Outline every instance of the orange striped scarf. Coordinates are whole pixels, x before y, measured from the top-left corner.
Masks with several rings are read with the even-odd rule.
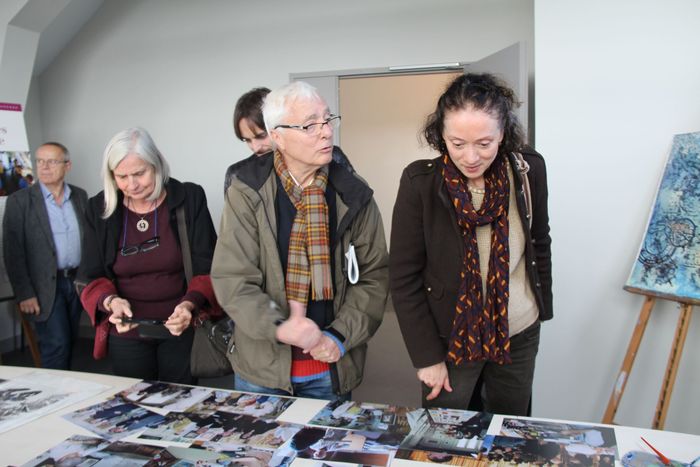
[[[330,261],[330,240],[328,208],[325,198],[325,191],[328,180],[328,167],[325,166],[318,170],[312,183],[303,189],[298,186],[290,174],[280,153],[276,151],[274,157],[274,167],[286,192],[296,209],[296,214],[290,235],[286,276],[286,291],[288,300],[295,300],[307,305],[310,284],[313,300],[332,300],[333,290]]]

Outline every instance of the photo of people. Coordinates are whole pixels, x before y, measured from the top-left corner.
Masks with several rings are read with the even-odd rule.
[[[420,409],[409,414],[409,421],[412,430],[401,445],[402,455],[406,455],[406,451],[422,450],[459,456],[466,456],[477,457],[481,452],[484,437],[492,418],[491,414],[484,412],[477,412],[448,409]]]
[[[407,414],[415,409],[391,405],[349,401],[335,401],[330,403],[309,422],[310,425],[333,427],[365,431],[388,431],[407,435],[411,428],[408,422]]]
[[[165,420],[163,416],[147,409],[126,401],[119,397],[115,397],[101,403],[64,415],[63,418],[96,434],[105,438],[115,440],[125,437],[147,427],[160,425]]]
[[[38,373],[31,373],[20,377],[5,381],[0,384],[0,433],[30,421],[61,408],[90,397],[105,389],[104,385],[84,381],[68,377],[42,374]]]
[[[581,454],[589,456],[600,455],[617,455],[616,440],[613,428],[605,426],[567,423],[509,418],[504,418],[501,428],[500,435],[528,439],[541,439],[566,445],[567,454]]]
[[[143,405],[157,407],[161,408],[166,411],[176,411],[180,412],[184,411],[203,400],[212,393],[212,390],[206,388],[187,386],[164,382],[142,381],[127,389],[118,394],[126,400]]]
[[[272,452],[248,447],[241,447],[234,451],[218,452],[192,448],[168,447],[153,457],[153,459],[144,466],[149,467],[168,467],[172,466],[183,467],[187,466],[208,467],[234,466],[255,467],[261,467],[269,465],[272,457]]]
[[[396,454],[396,458],[425,463],[434,463],[448,465],[453,465],[469,467],[486,467],[488,462],[485,456],[479,457],[463,456],[442,452],[438,452],[422,450],[415,450],[399,449]]]
[[[225,391],[213,391],[207,398],[203,400],[198,404],[192,407],[187,411],[200,413],[218,411],[236,414],[240,414],[272,420],[277,419],[289,406],[293,404],[295,399],[281,396],[276,396],[248,393]]]
[[[279,422],[269,421],[245,415],[222,412],[200,413],[190,412],[186,413],[171,413],[166,416],[163,422],[152,426],[137,437],[145,442],[154,441],[161,443],[176,443],[183,446],[189,446],[220,451],[234,451],[241,446],[252,446],[263,449],[273,450],[279,447],[301,428],[301,426]]]
[[[43,467],[47,466],[56,467],[97,466],[120,466],[125,465],[132,466],[155,465],[161,464],[152,464],[151,460],[157,458],[165,448],[120,441],[110,441],[100,438],[75,435],[21,466],[22,467]]]
[[[50,465],[57,467],[65,467],[77,465],[76,463],[87,457],[93,452],[98,451],[107,446],[110,442],[102,438],[79,435],[74,435],[31,460],[20,467],[33,467]]]
[[[389,464],[395,453],[395,446],[386,445],[385,440],[378,435],[374,436],[370,433],[328,428],[304,427],[293,436],[290,441],[277,451],[272,461],[275,465],[288,464],[295,459],[309,459],[331,463],[338,462],[353,464],[379,466],[385,466]]]
[[[486,454],[490,464],[505,465],[529,465],[533,466],[552,465],[581,465],[598,467],[607,466],[612,467],[615,463],[615,455],[594,451],[567,450],[568,444],[540,439],[529,439],[500,436],[496,436],[487,441],[484,446],[487,450]]]
[[[0,196],[6,196],[19,190],[31,186],[34,182],[34,176],[32,168],[30,152],[20,152],[0,151]]]

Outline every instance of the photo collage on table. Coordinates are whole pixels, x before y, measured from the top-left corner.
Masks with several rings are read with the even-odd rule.
[[[143,380],[106,401],[65,415],[65,419],[90,431],[101,438],[74,436],[24,465],[74,465],[75,456],[95,460],[81,465],[114,465],[128,458],[128,465],[179,466],[195,465],[300,466],[304,465],[331,466],[340,465],[387,466],[395,459],[411,462],[474,466],[497,465],[613,465],[616,457],[615,435],[611,427],[498,417],[500,427],[490,427],[493,417],[489,413],[447,409],[422,409],[358,402],[329,402],[304,425],[280,421],[285,411],[294,410],[295,398],[209,389]]]

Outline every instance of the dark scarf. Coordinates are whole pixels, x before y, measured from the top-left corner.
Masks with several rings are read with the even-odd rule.
[[[467,362],[487,360],[502,364],[511,362],[508,323],[509,275],[509,231],[508,210],[510,195],[510,183],[505,155],[498,155],[484,175],[485,185],[485,195],[480,210],[475,210],[467,184],[467,179],[454,164],[447,154],[442,161],[442,174],[455,211],[464,244],[464,259],[460,275],[461,279],[452,331],[449,341],[447,360],[457,365]],[[485,301],[484,299],[478,247],[475,227],[492,223],[492,228]]]

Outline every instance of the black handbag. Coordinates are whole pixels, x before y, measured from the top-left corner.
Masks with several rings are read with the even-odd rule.
[[[234,373],[228,357],[232,352],[235,345],[233,338],[234,323],[230,317],[225,316],[215,321],[205,312],[200,312],[199,316],[194,321],[194,335],[190,358],[190,370],[193,377],[198,378],[207,378],[223,376]],[[189,284],[193,276],[190,248],[186,229],[184,213],[184,206],[180,205],[176,210],[177,221],[186,279]]]
[[[203,319],[199,326],[195,326],[190,361],[190,370],[193,377],[210,378],[224,376],[233,372],[228,356],[234,349],[233,336],[234,323],[230,318],[225,317],[215,322],[210,319]]]

